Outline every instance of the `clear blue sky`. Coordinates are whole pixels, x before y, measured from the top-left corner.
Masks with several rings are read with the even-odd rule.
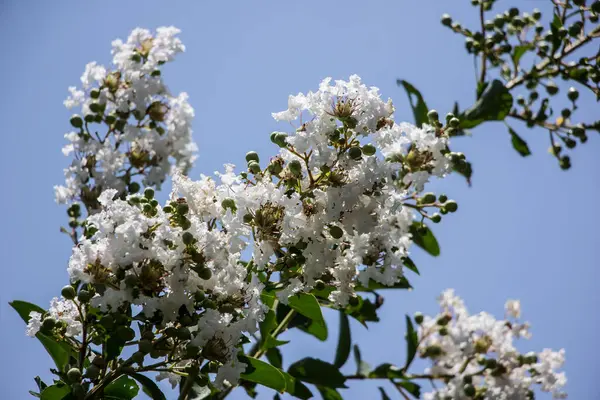
[[[424,94],[429,106],[445,114],[456,100],[465,107],[473,100],[473,62],[463,49],[463,41],[438,23],[441,13],[449,12],[465,23],[474,23],[475,13],[468,0],[440,1],[237,1],[204,2],[126,1],[48,1],[4,0],[0,2],[0,45],[2,49],[0,115],[2,134],[0,169],[2,176],[0,207],[4,213],[0,233],[3,292],[0,296],[0,386],[3,399],[18,400],[28,398],[27,390],[34,388],[33,376],[49,377],[50,360],[39,343],[24,335],[24,324],[8,306],[9,300],[24,299],[45,307],[65,283],[71,242],[57,229],[66,222],[65,209],[54,204],[52,186],[63,181],[62,169],[70,162],[60,152],[70,113],[62,105],[69,85],[76,85],[87,61],[109,62],[111,40],[126,37],[132,28],[171,25],[181,28],[187,51],[163,74],[172,91],[187,91],[197,114],[193,134],[201,150],[191,177],[221,169],[223,162],[243,163],[243,155],[252,148],[266,158],[277,150],[269,141],[269,133],[278,127],[269,114],[286,108],[288,94],[314,89],[326,75],[341,79],[357,72],[367,84],[380,87],[384,96],[395,99],[397,120],[413,120],[406,96],[395,84],[397,77],[412,81]],[[353,323],[353,338],[371,365],[386,361],[401,364],[404,359],[404,313],[437,311],[435,298],[442,289],[454,286],[473,312],[485,309],[501,317],[505,298],[521,298],[525,317],[532,322],[533,340],[524,343],[523,350],[566,347],[570,398],[574,399],[600,398],[597,339],[600,326],[599,291],[600,238],[598,234],[600,185],[599,137],[592,134],[588,143],[575,151],[572,170],[564,173],[547,153],[547,133],[519,129],[535,154],[524,160],[512,149],[505,127],[498,123],[478,128],[473,138],[457,139],[454,147],[466,153],[475,165],[474,186],[469,189],[460,177],[452,177],[434,186],[459,201],[459,211],[434,228],[443,250],[440,257],[434,259],[416,251],[414,257],[423,275],[412,279],[415,291],[388,292],[381,314],[382,322],[365,329]],[[284,347],[284,364],[312,354],[332,362],[337,334],[337,315],[331,313],[330,340],[324,343],[305,335],[288,335],[294,342]],[[349,399],[378,398],[377,383],[354,382],[344,394]],[[523,8],[549,9],[550,0],[497,1],[502,8],[518,3]],[[598,117],[598,104],[588,101],[581,114]],[[350,373],[355,366],[351,362],[345,368]],[[273,398],[264,391],[258,398]]]

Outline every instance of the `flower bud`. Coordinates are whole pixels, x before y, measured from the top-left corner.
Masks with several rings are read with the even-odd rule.
[[[370,156],[374,155],[376,152],[376,148],[374,145],[370,144],[367,144],[362,147],[362,151],[364,155]]]
[[[177,206],[177,210],[179,214],[184,215],[188,213],[189,209],[189,205],[186,203],[179,203]]]
[[[532,13],[532,17],[536,20],[540,20],[542,15],[541,11],[540,10],[536,8],[537,9],[534,9]]]
[[[71,125],[76,128],[80,128],[83,126],[83,122],[82,118],[78,115],[73,115],[70,120]]]
[[[442,218],[440,214],[436,213],[431,216],[431,221],[434,223],[440,223]]]
[[[471,384],[466,384],[463,389],[465,395],[469,397],[474,397],[476,393],[476,391],[475,387]]]
[[[142,365],[145,357],[145,354],[142,352],[138,351],[134,353],[133,353],[131,357],[131,360],[139,365]]]
[[[333,225],[329,228],[329,232],[332,237],[336,239],[340,239],[343,235],[343,230],[339,227],[335,225]]]
[[[292,160],[288,165],[288,167],[291,173],[296,176],[300,176],[302,172],[302,166],[299,160]]]
[[[191,334],[189,329],[186,327],[180,327],[177,331],[176,335],[178,339],[183,340],[188,340],[191,338]]]
[[[444,204],[445,209],[450,212],[456,212],[458,207],[457,203],[455,201],[451,200]]]
[[[600,14],[600,0],[596,0],[593,4],[592,2],[591,9],[592,11],[597,14]]]
[[[256,175],[257,174],[261,172],[261,169],[259,164],[255,161],[251,161],[248,163],[248,167],[249,171]]]
[[[435,110],[430,110],[427,114],[429,121],[433,123],[434,122],[439,121],[439,116],[437,111]]]
[[[558,93],[559,89],[557,85],[553,82],[549,82],[546,86],[546,90],[549,95],[554,95]]]
[[[451,127],[456,128],[460,125],[460,120],[457,118],[452,118],[448,123]]]
[[[435,202],[436,200],[436,196],[434,193],[430,192],[427,192],[429,193],[425,193],[420,199],[420,202],[423,204],[430,204]]]
[[[57,322],[55,318],[51,317],[46,317],[42,322],[42,327],[45,331],[49,331],[51,330],[56,326]]]
[[[415,312],[414,318],[415,322],[420,325],[421,324],[423,323],[424,319],[424,317],[422,313],[418,312],[416,314]]]
[[[61,291],[61,295],[66,299],[70,300],[74,299],[76,295],[76,291],[75,290],[71,285],[66,285],[68,286],[64,286]]]
[[[248,213],[243,216],[243,222],[247,224],[249,224],[253,221],[253,217],[254,218],[252,214]]]
[[[72,368],[68,370],[67,374],[67,378],[71,383],[80,382],[82,378],[82,376],[81,371],[77,368]]]
[[[450,15],[449,14],[445,14],[441,17],[441,21],[442,25],[449,26],[452,24],[452,19]]]
[[[201,268],[197,271],[198,275],[201,279],[206,280],[210,279],[212,276],[212,272],[209,268],[205,267],[202,267],[204,268]]]
[[[198,302],[203,302],[206,297],[205,292],[202,290],[198,290],[194,295],[195,300]]]
[[[129,327],[123,326],[119,326],[116,331],[117,335],[121,340],[126,341],[130,341],[134,339],[135,338],[135,334],[134,330]]]
[[[92,364],[87,367],[85,374],[86,377],[93,380],[99,376],[100,372],[101,371],[99,367],[93,364]]]
[[[324,290],[326,286],[324,282],[321,280],[317,280],[315,283],[315,289],[319,291],[320,291]]]
[[[235,202],[234,200],[230,198],[227,198],[223,200],[221,204],[223,208],[225,210],[229,208],[230,209],[234,212],[236,211],[236,207]]]
[[[148,340],[144,339],[139,341],[139,351],[144,354],[147,354],[151,352],[153,348],[153,344],[151,340]]]
[[[286,140],[288,135],[286,133],[278,132],[274,137],[273,142],[279,146],[280,147],[286,147],[287,143]]]
[[[248,163],[251,161],[259,162],[259,157],[257,153],[253,151],[251,151],[246,154],[245,158]]]
[[[194,236],[189,232],[184,232],[182,235],[182,240],[185,245],[190,245],[194,243]]]
[[[579,93],[577,89],[573,87],[572,87],[568,90],[568,94],[567,95],[570,100],[574,102],[575,101],[578,99],[579,95]]]
[[[77,296],[78,300],[82,303],[86,303],[90,301],[90,299],[94,296],[87,290],[80,290],[80,291]]]
[[[360,148],[358,147],[352,147],[348,150],[348,154],[351,159],[357,160],[361,158],[362,156],[362,152]]]
[[[353,296],[349,298],[349,305],[353,307],[357,306],[359,303],[360,302],[358,297],[357,296]]]

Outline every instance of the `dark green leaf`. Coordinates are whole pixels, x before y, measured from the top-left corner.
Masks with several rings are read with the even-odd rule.
[[[241,374],[241,378],[248,381],[257,383],[283,393],[286,388],[286,380],[281,370],[269,364],[252,357],[240,357],[240,360],[248,365],[245,373]]]
[[[63,342],[58,342],[52,338],[41,333],[37,333],[36,337],[42,344],[52,358],[56,365],[59,370],[64,371],[66,366],[69,364],[69,359],[71,355],[74,355],[74,350],[67,343]]]
[[[297,379],[287,372],[281,371],[281,372],[284,377],[286,381],[286,387],[285,391],[290,394],[297,398],[304,399],[309,399],[313,397],[312,392],[298,379]]]
[[[312,334],[320,340],[326,340],[328,335],[326,323],[323,317],[320,305],[313,294],[300,293],[290,297],[289,300],[289,306],[304,316],[312,320],[312,322],[308,328],[308,332]]]
[[[369,299],[363,299],[359,296],[359,305],[355,307],[350,306],[345,310],[348,314],[357,320],[363,325],[367,328],[366,322],[378,322],[379,320],[378,316],[376,311],[377,309],[376,305],[372,303]]]
[[[440,249],[437,240],[429,228],[424,224],[414,221],[410,228],[410,233],[412,234],[413,240],[416,245],[420,247],[428,253],[433,256],[440,256]]]
[[[533,49],[533,46],[529,45],[530,44],[527,44],[523,45],[515,46],[512,54],[512,58],[514,65],[518,65],[523,55],[528,51]]]
[[[41,400],[61,400],[65,398],[70,395],[70,387],[64,383],[60,383],[48,387],[43,390],[41,394]]]
[[[343,400],[343,399],[339,392],[338,393],[335,389],[323,386],[317,386],[318,389],[321,395],[323,400]]]
[[[403,265],[407,268],[414,272],[418,275],[420,275],[420,273],[417,267],[414,263],[410,257],[406,257],[404,258],[403,259]]]
[[[365,377],[365,378],[369,376],[371,369],[370,365],[362,360],[361,353],[359,348],[358,345],[354,345],[353,349],[354,351],[354,356],[357,369],[356,373],[358,376]]]
[[[407,381],[402,381],[398,382],[395,382],[395,385],[401,387],[407,391],[411,394],[416,398],[420,398],[420,389],[421,391],[420,385],[417,384],[413,382]]]
[[[407,356],[405,365],[403,370],[407,370],[414,358],[416,354],[418,345],[418,335],[414,328],[411,318],[406,314],[406,319],[407,331],[406,335],[407,349]]]
[[[456,172],[465,177],[469,186],[471,185],[471,179],[473,172],[472,165],[470,162],[464,161],[462,163],[454,164],[453,167],[453,171]]]
[[[31,396],[32,394],[32,396],[37,398],[41,398],[41,394],[33,391],[31,390],[28,391]]]
[[[139,373],[131,373],[128,375],[136,380],[141,384],[144,392],[150,397],[154,400],[167,400],[164,394],[157,385],[154,381],[146,376]]]
[[[347,360],[349,356],[351,348],[351,335],[349,323],[347,315],[341,310],[339,313],[340,318],[339,331],[338,343],[335,358],[334,365],[339,368],[343,366]]]
[[[24,321],[26,323],[28,323],[30,318],[29,314],[32,312],[37,312],[43,315],[46,311],[40,307],[34,304],[18,300],[16,300],[9,303],[17,312]]]
[[[408,289],[413,288],[405,277],[401,277],[399,281],[396,284],[389,286],[382,284],[371,279],[367,287],[357,284],[355,288],[356,291],[365,291],[370,292],[374,290],[389,289]]]
[[[273,310],[269,310],[264,319],[260,324],[259,326],[262,338],[266,338],[275,328],[277,325],[277,321],[275,313]]]
[[[120,355],[124,345],[123,341],[119,337],[110,336],[106,342],[106,350],[107,354],[106,358],[108,362],[109,361],[115,359]]]
[[[404,376],[403,370],[389,363],[385,363],[378,366],[372,371],[369,374],[369,378],[373,378],[392,379],[403,378]]]
[[[508,90],[500,80],[494,80],[486,87],[481,96],[472,107],[467,110],[459,117],[461,129],[467,129],[475,127],[485,121],[503,120],[510,111],[514,99]]]
[[[511,140],[513,148],[523,157],[527,156],[531,154],[530,150],[527,144],[513,129],[509,127],[509,132],[511,135]]]
[[[271,335],[272,334],[267,334],[266,340],[264,340],[263,348],[267,349],[277,347],[289,343],[289,341],[282,341],[278,340]]]
[[[333,365],[318,359],[307,357],[291,365],[288,370],[289,374],[305,382],[336,388],[345,388],[345,378],[341,373],[338,368]]]
[[[43,382],[39,376],[36,376],[34,379],[37,385],[40,392],[44,390],[48,385]]]
[[[104,398],[108,399],[121,400],[130,400],[135,398],[139,392],[139,388],[137,384],[134,380],[129,377],[124,375],[112,382],[104,388]]]
[[[274,366],[278,368],[282,368],[282,355],[280,350],[276,348],[272,348],[267,350],[266,355],[268,361]]]
[[[554,13],[554,17],[552,23],[551,22],[552,42],[552,53],[554,53],[559,47],[561,43],[561,40],[559,31],[560,29],[563,25],[560,16],[556,13]]]
[[[423,97],[419,91],[411,84],[404,80],[397,80],[397,85],[402,85],[407,93],[409,98],[409,101],[414,115],[415,121],[415,125],[421,127],[423,123],[428,123],[428,116],[427,118],[428,109]]]
[[[385,391],[383,387],[380,387],[378,388],[381,394],[382,398],[382,400],[391,400],[390,398]]]

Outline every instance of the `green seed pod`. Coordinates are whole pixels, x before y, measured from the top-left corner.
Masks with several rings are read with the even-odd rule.
[[[329,232],[332,237],[336,239],[340,239],[343,235],[344,234],[343,230],[339,227],[335,225],[334,225],[329,228]]]
[[[70,120],[71,125],[76,128],[80,128],[83,126],[83,122],[82,118],[78,115],[73,115]]]
[[[177,210],[179,214],[184,215],[188,213],[189,209],[189,205],[186,203],[179,203],[177,206]]]
[[[172,213],[173,210],[171,206],[168,205],[163,207],[163,211],[166,213]]]
[[[420,202],[423,204],[428,204],[435,203],[436,199],[436,195],[434,193],[430,192],[427,192],[429,193],[425,193],[420,199]]]
[[[578,125],[576,126],[574,126],[571,131],[572,135],[576,137],[580,137],[584,135],[585,134],[585,130],[582,126]]]
[[[570,169],[571,165],[570,161],[570,157],[565,155],[560,158],[559,164],[561,169],[566,170]]]
[[[71,285],[66,285],[68,286],[64,286],[61,291],[61,295],[66,299],[70,300],[74,299],[76,295],[76,291],[75,290]]]
[[[148,340],[144,339],[139,341],[139,351],[143,353],[143,354],[147,354],[151,352],[153,348],[153,344],[151,340]]]
[[[424,319],[424,317],[422,313],[418,312],[416,314],[415,312],[414,318],[415,322],[420,325],[421,324],[423,323]]]
[[[77,368],[72,368],[68,370],[67,375],[67,379],[72,383],[80,382],[82,378],[82,374],[80,370]]]
[[[577,100],[579,96],[579,93],[577,89],[573,87],[571,87],[568,91],[567,97],[568,95],[569,100],[573,101],[573,102]]]
[[[92,89],[90,92],[90,96],[92,99],[96,99],[99,98],[100,94],[100,90],[96,89]]]
[[[570,109],[566,108],[565,108],[561,110],[561,116],[566,119],[570,117],[572,112],[571,111]]]
[[[135,334],[134,330],[128,327],[124,326],[119,326],[116,331],[117,335],[121,340],[126,341],[130,341],[134,339],[135,338]]]
[[[102,108],[100,104],[95,102],[94,102],[89,105],[90,112],[91,111],[95,113],[98,113],[102,111]]]
[[[453,118],[447,123],[453,128],[458,128],[460,124],[460,120],[457,118]]]
[[[230,209],[233,211],[237,210],[236,209],[235,201],[234,200],[230,198],[227,198],[223,200],[221,204],[224,210],[225,209]]]
[[[189,358],[196,358],[200,350],[199,347],[191,344],[188,344],[186,347],[186,357]]]
[[[80,290],[80,291],[77,296],[79,301],[82,303],[86,303],[94,296],[89,291],[85,290]]]
[[[568,29],[568,34],[572,37],[576,37],[581,33],[582,27],[580,24],[574,23]]]
[[[475,387],[471,384],[466,384],[463,389],[465,395],[469,397],[474,397],[476,393],[476,391]]]
[[[368,156],[371,156],[375,154],[376,152],[376,148],[374,145],[370,144],[367,144],[362,147],[362,153]]]
[[[191,222],[189,219],[185,218],[184,218],[180,221],[180,225],[183,230],[188,230],[190,227],[191,229]]]
[[[447,26],[451,26],[452,22],[452,19],[450,15],[448,14],[443,14],[442,18],[441,16],[441,21],[442,25]]]
[[[357,160],[361,158],[362,156],[362,152],[360,148],[358,147],[352,147],[348,150],[348,154],[351,159]]]
[[[456,202],[452,200],[451,200],[446,203],[445,204],[444,206],[446,210],[453,213],[453,212],[457,211],[458,206]]]
[[[248,163],[251,161],[259,162],[259,158],[258,154],[254,151],[251,151],[246,154],[245,158]]]
[[[94,122],[95,118],[96,117],[92,114],[88,114],[87,116],[86,114],[84,118],[85,122],[90,123]]]
[[[269,164],[268,168],[269,172],[273,175],[278,175],[283,169],[282,165],[280,163],[276,162]]]
[[[288,164],[288,168],[292,174],[298,177],[301,176],[302,172],[302,166],[299,160],[293,160]]]
[[[209,268],[205,267],[204,268],[200,268],[197,273],[198,273],[198,275],[201,279],[206,280],[210,279],[212,276],[212,272]]]
[[[182,235],[182,240],[185,245],[190,245],[194,243],[194,236],[189,232],[184,232]]]
[[[42,327],[45,331],[49,331],[53,329],[56,325],[57,324],[57,320],[55,318],[51,317],[47,317],[43,319],[42,323]]]

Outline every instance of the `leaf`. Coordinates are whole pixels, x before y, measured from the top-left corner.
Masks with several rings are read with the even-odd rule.
[[[523,45],[515,46],[512,55],[512,59],[514,64],[517,65],[519,64],[520,60],[524,54],[528,51],[533,49],[533,46],[529,44],[527,44]]]
[[[416,398],[420,398],[421,390],[420,385],[416,384],[416,383],[408,381],[402,381],[398,382],[394,382],[395,385],[401,387],[406,390]]]
[[[278,368],[282,368],[282,355],[280,350],[276,348],[272,348],[267,350],[266,354],[265,354],[269,363]]]
[[[414,328],[410,317],[406,314],[406,319],[407,331],[406,335],[407,349],[407,356],[404,368],[404,370],[408,370],[408,368],[412,362],[416,354],[418,345],[418,335]]]
[[[302,293],[289,297],[289,306],[299,313],[312,320],[312,322],[308,328],[308,332],[312,334],[322,341],[326,340],[328,335],[326,324],[322,314],[321,308],[315,296],[311,294]]]
[[[378,322],[379,320],[378,316],[376,311],[377,309],[376,305],[372,303],[369,299],[363,299],[359,297],[360,304],[355,307],[350,306],[345,310],[349,315],[359,321],[363,326],[367,327],[366,322]]]
[[[263,348],[268,349],[277,347],[289,343],[289,341],[281,341],[277,339],[270,334],[267,334],[266,340],[264,341]]]
[[[522,156],[524,157],[530,155],[531,153],[526,141],[523,140],[513,129],[509,127],[509,132],[511,135],[511,140],[513,148]]]
[[[440,249],[437,240],[431,231],[426,225],[416,221],[411,224],[410,231],[412,235],[413,240],[416,245],[420,247],[428,253],[433,256],[440,256]]]
[[[468,185],[471,186],[471,179],[473,172],[472,165],[470,162],[464,161],[460,163],[458,163],[453,165],[453,171],[458,173],[466,178]]]
[[[50,386],[44,389],[41,394],[41,400],[61,400],[69,396],[71,391],[69,386],[61,382],[61,383]]]
[[[240,361],[247,364],[248,366],[245,372],[241,374],[241,378],[248,381],[257,383],[275,390],[279,392],[284,392],[286,388],[286,379],[282,373],[283,371],[269,364],[252,357],[240,357]]]
[[[338,368],[333,365],[321,360],[307,357],[291,365],[288,370],[289,374],[305,382],[335,388],[346,388],[345,384],[345,378],[341,373]]]
[[[354,345],[353,349],[354,351],[354,356],[357,368],[357,372],[356,373],[358,376],[365,377],[365,378],[369,376],[371,369],[370,365],[362,360],[360,350],[358,346],[359,345]]]
[[[137,384],[134,380],[127,376],[123,375],[108,385],[104,388],[104,398],[108,399],[123,400],[130,400],[135,398],[139,392],[139,388]]]
[[[554,53],[559,47],[561,43],[561,39],[559,31],[563,24],[562,24],[560,16],[556,13],[554,13],[554,17],[552,22],[551,23],[552,41],[552,53]]]
[[[343,399],[339,392],[335,389],[323,386],[317,386],[317,388],[322,396],[323,400],[343,400]]]
[[[124,342],[120,338],[111,336],[106,342],[106,360],[109,361],[115,359],[120,355],[122,350],[124,346]]]
[[[27,324],[29,322],[30,316],[29,316],[31,312],[37,312],[45,315],[46,311],[40,307],[34,304],[18,300],[16,300],[8,303],[14,309]]]
[[[513,103],[513,98],[508,90],[500,80],[493,80],[485,89],[479,98],[472,107],[467,110],[459,117],[460,121],[460,129],[466,129],[473,128],[485,121],[503,120],[510,111]]]
[[[403,265],[407,268],[414,272],[418,275],[420,275],[420,273],[417,267],[414,263],[410,257],[404,257],[403,260]],[[409,282],[407,281],[406,281],[407,283]],[[411,286],[409,285],[408,285],[409,287]]]
[[[382,398],[382,400],[391,400],[390,398],[385,391],[383,387],[380,387],[378,388],[381,394]]]
[[[275,312],[273,310],[269,310],[264,319],[260,324],[259,326],[262,339],[263,338],[267,338],[268,335],[274,330],[277,325],[277,321]]]
[[[387,286],[381,283],[375,281],[370,279],[367,287],[357,284],[355,288],[356,291],[365,291],[370,292],[374,290],[389,289],[412,289],[412,287],[408,281],[405,277],[401,277],[399,281],[393,285]]]
[[[301,381],[297,379],[287,372],[281,371],[281,372],[284,377],[286,381],[286,387],[285,391],[295,397],[302,399],[309,399],[313,397],[312,393]]]
[[[408,95],[410,104],[414,115],[415,121],[415,125],[421,127],[423,123],[428,123],[428,109],[426,104],[421,94],[413,85],[408,82],[404,80],[397,80],[397,84],[398,86],[402,85],[407,93]],[[416,98],[416,103],[413,97],[414,95]]]
[[[404,378],[404,371],[396,366],[387,362],[376,367],[374,370],[369,373],[369,378],[395,379],[400,378]]]
[[[144,392],[150,397],[154,400],[167,400],[164,394],[157,385],[154,381],[146,376],[139,373],[131,373],[127,374],[139,382],[142,386]]]
[[[341,368],[346,362],[349,356],[351,348],[351,335],[348,317],[343,311],[339,311],[340,321],[340,326],[338,339],[338,343],[336,352],[334,364],[336,367]]]

